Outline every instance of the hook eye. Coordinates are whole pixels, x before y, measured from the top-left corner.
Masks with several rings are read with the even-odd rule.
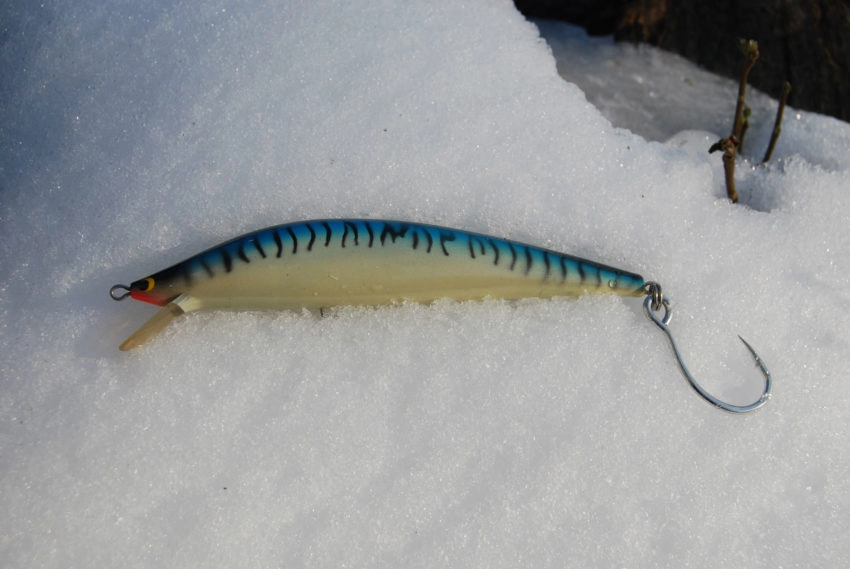
[[[648,295],[645,300],[644,305],[645,312],[648,317],[660,327],[666,327],[672,319],[672,309],[668,299],[661,297],[659,302],[660,306],[664,308],[664,315],[660,319],[655,313],[656,311],[660,311],[660,308],[654,308],[655,300],[652,295]]]
[[[121,301],[127,298],[130,294],[131,290],[129,286],[122,284],[116,284],[110,288],[109,294],[112,299],[116,301]]]

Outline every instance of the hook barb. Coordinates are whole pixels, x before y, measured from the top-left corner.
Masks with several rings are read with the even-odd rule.
[[[653,307],[654,296],[649,293],[644,301],[644,310],[647,316],[664,332],[668,339],[682,373],[696,392],[708,402],[723,410],[733,413],[745,413],[760,408],[769,400],[772,383],[771,375],[765,363],[751,345],[740,336],[739,337],[751,354],[764,377],[764,389],[759,399],[750,404],[741,406],[728,403],[721,400],[708,393],[694,378],[689,371],[683,360],[676,343],[668,327],[672,314],[669,301],[662,297],[657,301],[657,307]],[[659,317],[654,313],[664,307],[664,317]],[[659,293],[655,298],[661,297]]]

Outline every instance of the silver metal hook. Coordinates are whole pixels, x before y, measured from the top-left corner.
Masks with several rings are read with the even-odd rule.
[[[110,288],[109,294],[112,299],[117,301],[121,301],[127,298],[130,294],[131,289],[129,286],[121,284],[116,284]]]
[[[711,395],[693,378],[684,362],[673,337],[668,327],[672,314],[669,301],[661,296],[660,287],[655,283],[647,283],[647,295],[643,305],[646,314],[667,336],[682,373],[696,392],[707,401],[721,409],[734,413],[743,413],[755,410],[762,406],[769,400],[772,382],[770,373],[763,361],[751,345],[739,336],[739,338],[749,350],[765,379],[764,390],[759,399],[751,404],[740,406],[724,402]],[[664,315],[660,318],[654,313],[664,307]]]

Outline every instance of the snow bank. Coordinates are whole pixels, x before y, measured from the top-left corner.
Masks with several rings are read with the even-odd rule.
[[[676,135],[666,122],[655,143],[612,125],[576,86],[560,78],[549,47],[508,2],[386,2],[306,4],[246,2],[18,4],[3,8],[0,197],[1,430],[0,559],[9,567],[424,566],[838,566],[850,556],[846,435],[850,389],[841,379],[847,363],[850,125],[792,109],[772,164],[738,166],[744,206],[727,203],[719,158],[705,153],[719,123],[700,119],[702,89],[690,89],[687,102],[696,119]],[[630,269],[662,283],[677,309],[672,325],[693,373],[720,398],[746,403],[760,392],[759,377],[734,334],[753,342],[775,374],[775,396],[764,410],[741,418],[718,412],[695,396],[680,377],[662,335],[643,317],[639,302],[605,297],[336,310],[326,319],[299,313],[212,313],[187,316],[139,352],[119,353],[116,345],[151,314],[151,306],[112,303],[108,287],[146,275],[236,234],[280,222],[330,216],[388,217],[443,224],[523,240]],[[657,52],[600,44],[561,27],[578,63],[598,57],[612,65],[597,76],[613,92],[676,91],[706,76]],[[662,121],[628,96],[618,103],[636,133]],[[759,153],[768,133],[763,128],[748,135]]]

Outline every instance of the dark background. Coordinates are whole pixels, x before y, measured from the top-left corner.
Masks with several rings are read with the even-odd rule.
[[[517,7],[526,17],[558,19],[582,26],[592,35],[613,35],[617,41],[642,42],[679,54],[713,72],[737,79],[744,59],[737,47],[737,40],[741,38],[758,40],[760,57],[749,77],[749,84],[778,99],[785,81],[793,84],[788,103],[793,107],[833,116],[850,122],[850,0],[697,0],[514,0]]]

